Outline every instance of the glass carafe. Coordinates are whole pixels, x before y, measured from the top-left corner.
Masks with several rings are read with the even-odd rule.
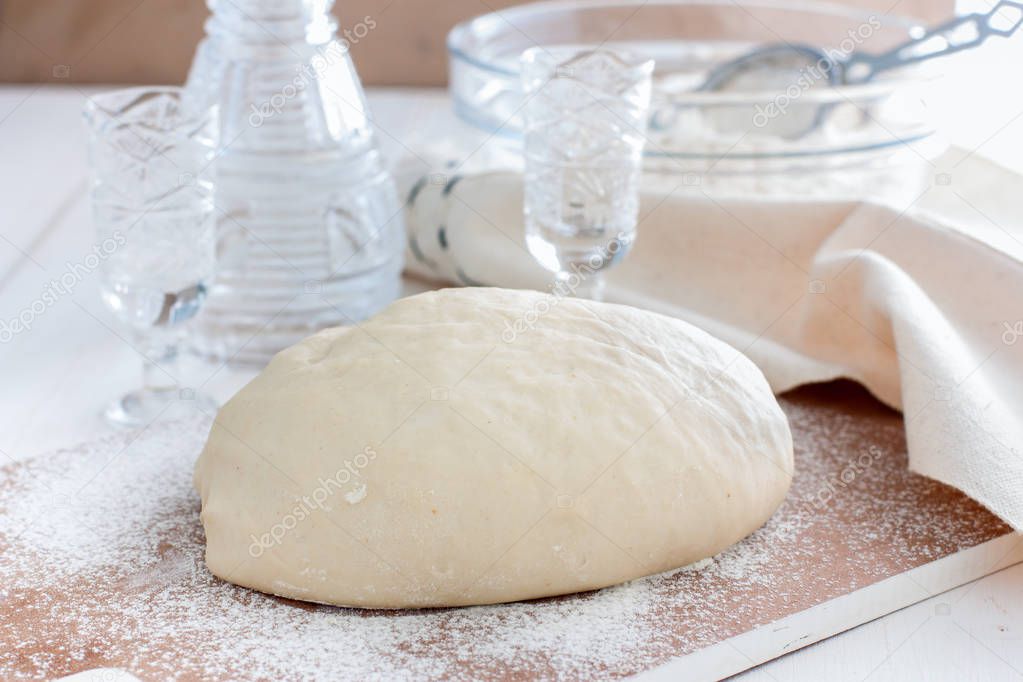
[[[348,52],[353,41],[365,36],[376,25],[369,16],[339,38],[328,0],[207,0],[212,13],[206,24],[207,36],[199,46],[186,87],[199,101],[218,105],[220,113],[220,145],[216,159],[216,191],[218,275],[199,325],[199,350],[210,356],[236,362],[264,364],[273,354],[323,327],[353,323],[371,316],[399,295],[404,243],[402,207],[377,147],[362,88]]]

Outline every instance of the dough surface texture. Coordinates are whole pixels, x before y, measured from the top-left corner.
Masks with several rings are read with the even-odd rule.
[[[210,571],[229,582],[294,599],[349,606],[395,608],[495,603],[591,590],[680,567],[720,552],[761,526],[784,499],[792,476],[792,440],[786,419],[759,370],[741,353],[685,322],[633,308],[523,291],[470,288],[430,292],[398,301],[367,323],[322,331],[284,351],[220,410],[195,470]]]

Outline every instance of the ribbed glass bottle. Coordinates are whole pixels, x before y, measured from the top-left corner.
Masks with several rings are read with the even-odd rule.
[[[333,0],[207,0],[212,14],[206,25],[207,36],[198,48],[186,87],[200,101],[219,106],[221,124],[215,201],[218,215],[218,274],[199,324],[198,346],[207,355],[240,362],[263,363],[278,351],[321,328],[366,319],[398,296],[404,246],[403,209],[376,145],[362,88],[348,53],[352,42],[366,36],[376,24],[369,16],[339,39],[337,26],[329,11]]]

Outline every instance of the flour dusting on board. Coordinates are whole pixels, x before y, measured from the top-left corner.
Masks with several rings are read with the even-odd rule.
[[[858,415],[798,396],[782,400],[796,439],[797,476],[787,502],[763,529],[718,556],[678,570],[591,593],[498,606],[387,612],[308,605],[262,594],[217,580],[205,568],[197,496],[191,488],[191,469],[210,423],[153,426],[140,436],[99,442],[9,467],[0,480],[0,602],[6,616],[0,626],[0,678],[53,677],[102,666],[127,668],[142,679],[226,678],[305,679],[325,674],[344,679],[477,679],[483,676],[577,679],[616,677],[635,673],[952,552],[996,537],[1009,529],[974,503],[944,486],[906,473],[901,419],[861,397]]]

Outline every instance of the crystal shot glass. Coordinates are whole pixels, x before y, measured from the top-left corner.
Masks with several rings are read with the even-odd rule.
[[[654,62],[603,49],[587,50],[535,47],[524,52],[521,58],[523,86],[526,99],[524,107],[524,211],[526,243],[531,254],[543,267],[554,274],[557,294],[602,299],[604,271],[625,257],[636,238],[642,154],[646,137]]]
[[[178,346],[184,323],[193,318],[201,308],[215,271],[215,221],[211,167],[216,147],[216,111],[194,106],[180,87],[145,87],[115,91],[91,96],[83,112],[89,136],[92,215],[97,237],[105,255],[99,267],[101,299],[121,324],[131,332],[133,348],[144,358],[143,386],[117,399],[104,411],[108,421],[121,426],[139,426],[192,409],[216,409],[215,401],[179,383]]]

